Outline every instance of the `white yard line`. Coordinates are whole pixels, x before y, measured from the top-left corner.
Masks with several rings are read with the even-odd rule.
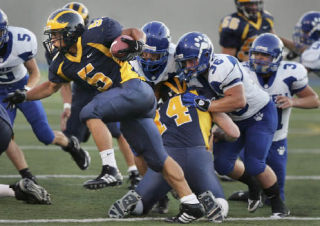
[[[61,150],[61,148],[57,146],[51,145],[46,146],[44,145],[38,144],[40,145],[19,145],[22,150]],[[298,154],[302,153],[309,154],[320,154],[320,148],[318,149],[289,149],[289,154]],[[97,149],[96,146],[89,146],[83,145],[85,146],[81,146],[88,151],[96,151],[97,153]],[[118,147],[114,147],[115,150],[119,150],[119,148]]]
[[[0,223],[6,224],[13,223],[11,224],[24,223],[84,223],[105,222],[125,222],[146,221],[161,221],[165,220],[165,218],[155,217],[142,217],[140,218],[128,218],[122,219],[106,218],[84,219],[36,219],[14,220],[0,220]],[[246,217],[242,218],[228,218],[224,221],[263,221],[278,220],[289,221],[287,220],[296,221],[319,221],[320,217],[297,217],[291,216],[293,217],[287,217],[283,219],[276,219],[269,217],[254,217],[250,218]],[[205,221],[207,219],[201,219],[201,221]]]
[[[59,178],[66,178],[71,179],[82,178],[82,179],[89,178],[93,178],[97,176],[95,175],[85,175],[67,174],[53,174],[43,175],[40,174],[35,176],[40,179]],[[287,175],[286,178],[286,180],[320,180],[320,176],[318,175],[299,175],[301,176],[295,175]],[[5,175],[1,175],[0,173],[0,178],[20,178],[21,176],[17,174]],[[123,176],[125,180],[126,178],[127,180],[128,176]]]

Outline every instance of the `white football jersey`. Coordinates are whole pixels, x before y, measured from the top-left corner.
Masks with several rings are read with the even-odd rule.
[[[255,82],[257,84],[271,96],[274,102],[277,96],[287,96],[291,98],[296,93],[300,91],[306,87],[308,83],[307,71],[303,65],[299,63],[286,61],[282,61],[275,75],[268,79],[268,84],[264,84],[262,77],[258,75],[254,72],[249,69],[247,62],[244,63],[244,67],[247,72],[250,76]],[[278,141],[286,138],[288,133],[289,120],[291,111],[291,108],[283,109],[277,108],[278,112],[278,125],[277,130],[274,136],[273,141]]]
[[[260,111],[263,107],[267,105],[270,99],[269,95],[264,91],[257,85],[255,84],[241,64],[235,57],[224,54],[215,54],[210,63],[210,67],[208,79],[210,86],[219,97],[224,97],[224,92],[229,89],[237,85],[242,84],[244,88],[245,96],[247,104],[244,108],[228,113],[231,118],[235,121],[240,121],[248,118],[254,115]]]
[[[0,57],[0,84],[10,84],[18,81],[25,77],[27,73],[27,69],[25,68],[24,63],[34,57],[37,51],[37,41],[35,36],[32,32],[27,29],[19,27],[15,27],[9,26],[8,29],[9,33],[8,34],[9,39],[7,43],[7,49],[5,55]]]
[[[162,81],[166,81],[168,78],[169,74],[174,73],[176,73],[177,69],[176,63],[174,58],[175,48],[176,47],[175,44],[171,43],[170,44],[169,49],[169,53],[168,57],[167,64],[163,71],[158,78],[151,80],[146,77],[144,71],[143,73],[142,67],[138,61],[136,60],[130,61],[130,63],[136,72],[141,76],[145,77],[148,82],[151,82],[155,84],[155,85],[161,82]]]
[[[320,40],[315,42],[304,51],[301,56],[300,60],[303,65],[308,68],[312,70],[311,71],[315,73],[319,76],[320,76]]]

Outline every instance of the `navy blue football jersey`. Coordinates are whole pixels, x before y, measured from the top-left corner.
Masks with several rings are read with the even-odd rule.
[[[248,56],[249,50],[253,41],[259,34],[263,33],[272,32],[274,23],[273,21],[273,17],[269,12],[264,11],[263,13],[258,13],[258,16],[256,22],[247,19],[246,17],[239,13],[234,13],[223,18],[221,21],[219,28],[219,32],[220,36],[219,41],[220,45],[226,48],[237,48],[236,57],[241,61],[246,61]]]
[[[49,68],[49,81],[56,83],[64,83],[72,80],[82,87],[91,89],[95,89],[102,92],[114,87],[119,87],[124,82],[134,78],[145,79],[132,70],[132,66],[127,61],[123,62],[113,57],[110,51],[110,47],[115,38],[121,35],[122,27],[118,22],[110,18],[104,17],[105,18],[94,19],[78,40],[76,44],[77,46],[77,51],[76,55],[72,55],[69,53],[64,54],[58,53],[53,59]]]
[[[166,98],[162,98],[164,102],[160,107],[157,112],[155,119],[156,124],[162,136],[163,140],[165,146],[181,148],[186,147],[195,147],[204,146],[208,148],[208,143],[212,125],[212,119],[210,113],[201,111],[194,107],[188,107],[184,105],[181,98],[181,94],[185,93],[186,89],[186,83],[180,83],[178,78],[176,77],[168,81],[163,84],[170,90]],[[193,90],[191,91],[187,91],[197,94],[197,91]]]

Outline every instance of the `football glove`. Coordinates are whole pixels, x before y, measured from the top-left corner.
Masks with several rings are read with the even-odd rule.
[[[199,96],[189,92],[182,95],[182,100],[185,106],[193,106],[204,112],[208,111],[211,101],[203,96]]]
[[[4,101],[2,102],[7,103],[7,109],[14,109],[16,105],[25,101],[26,99],[26,94],[27,90],[25,89],[18,89],[14,91],[16,92],[9,93],[7,97],[2,100]]]
[[[144,43],[140,41],[136,40],[132,40],[124,38],[121,38],[122,41],[127,43],[128,44],[128,48],[121,50],[120,49],[118,53],[137,53],[137,54],[141,53]]]

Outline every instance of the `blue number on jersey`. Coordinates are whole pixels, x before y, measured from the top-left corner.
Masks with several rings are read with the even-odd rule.
[[[291,69],[296,69],[297,66],[294,64],[287,63],[289,64],[284,64],[283,68],[286,69],[289,67],[291,67]]]
[[[18,34],[18,41],[24,41],[25,39],[29,42],[31,39],[30,35],[26,34]]]
[[[13,73],[11,72],[9,72],[5,74],[0,74],[0,82],[9,82],[13,80],[15,78]]]

